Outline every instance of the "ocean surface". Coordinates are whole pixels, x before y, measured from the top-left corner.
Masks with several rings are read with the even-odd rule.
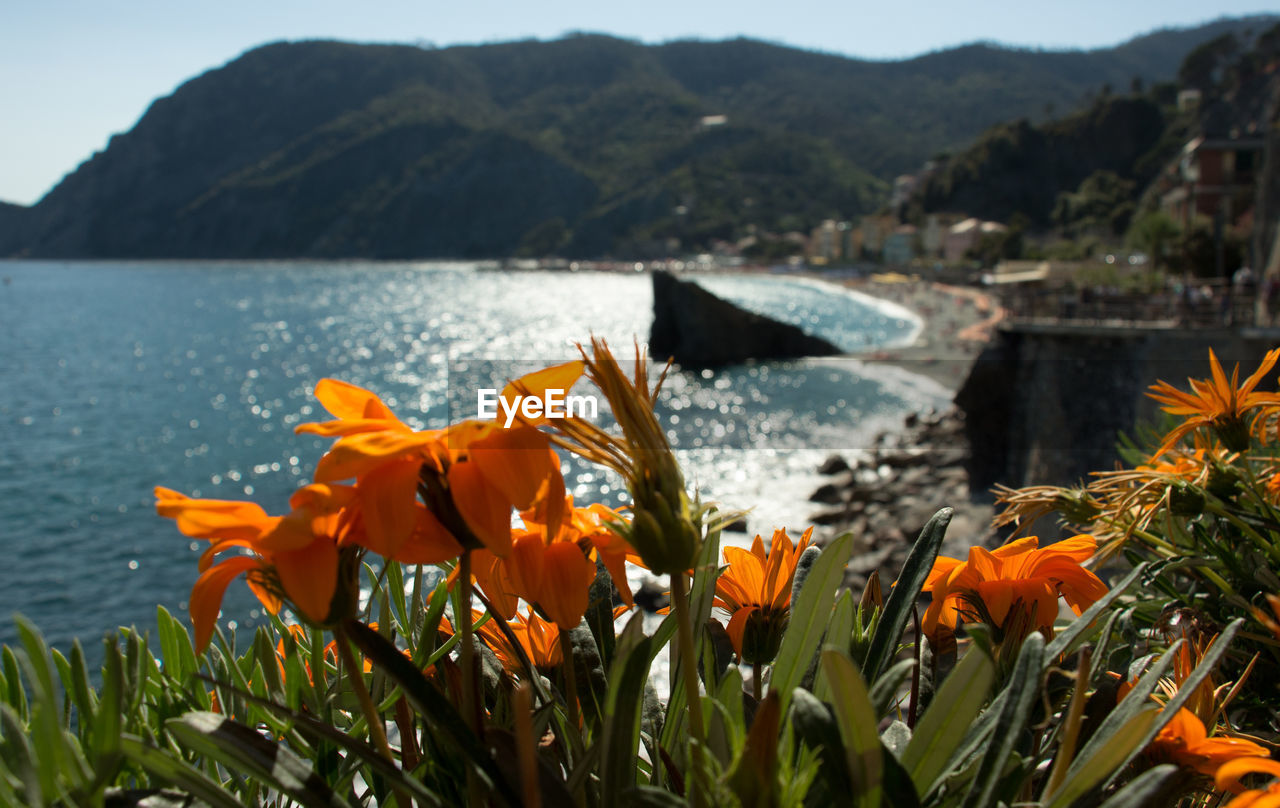
[[[306,483],[329,441],[292,432],[297,424],[329,418],[310,395],[317,380],[333,376],[374,390],[408,423],[422,429],[473,416],[477,387],[500,387],[509,375],[576,356],[575,343],[603,335],[624,358],[649,334],[652,299],[648,275],[490,271],[470,264],[134,262],[65,263],[0,261],[0,547],[0,643],[17,639],[10,615],[23,612],[62,649],[78,636],[93,659],[103,634],[125,624],[153,630],[157,603],[183,617],[203,542],[191,541],[154,513],[152,488],[160,484],[195,496],[255,500],[270,513],[283,513],[292,490]],[[732,510],[750,508],[750,530],[804,529],[818,462],[830,452],[857,453],[909,411],[943,406],[948,392],[920,376],[857,358],[754,364],[721,371],[671,374],[659,414],[700,493]],[[715,276],[702,281],[718,295],[820,334],[853,353],[911,340],[921,323],[907,310],[826,283],[766,275]],[[579,502],[624,500],[617,478],[566,458],[567,484]],[[246,629],[265,619],[254,597],[238,581],[227,591],[221,624]]]

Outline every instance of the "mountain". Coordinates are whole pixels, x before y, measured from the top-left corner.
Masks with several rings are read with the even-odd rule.
[[[1043,228],[1050,224],[1060,193],[1074,191],[1089,178],[1101,174],[1114,176],[1132,189],[1146,186],[1163,162],[1153,155],[1181,147],[1183,139],[1162,143],[1169,122],[1159,103],[1146,96],[1101,98],[1085,111],[1035,127],[1025,118],[989,129],[974,145],[946,161],[926,180],[920,193],[924,212],[958,211],[987,220],[1009,221],[1017,213],[1027,217],[1032,225]]]
[[[1227,31],[1260,24],[1255,20],[1225,20],[1192,30],[1158,32],[1111,49],[1083,52],[1026,51],[979,44],[896,62],[868,62],[743,39],[648,46],[599,35],[440,49],[314,41],[265,45],[191,80],[152,104],[133,129],[114,138],[31,208],[0,212],[0,254],[78,257],[465,257],[554,254],[635,256],[698,248],[757,229],[804,229],[827,217],[850,217],[882,205],[890,179],[942,150],[960,148],[996,122],[1074,108],[1104,85],[1170,79],[1187,49]]]
[[[1090,229],[1110,237],[1120,236],[1136,209],[1153,209],[1160,193],[1169,189],[1151,184],[1194,136],[1225,139],[1267,131],[1267,116],[1274,113],[1280,93],[1280,23],[1255,27],[1247,33],[1226,31],[1191,49],[1177,70],[1178,81],[1121,96],[1101,93],[1088,107],[1060,119],[1035,125],[1025,118],[992,127],[967,148],[937,163],[917,193],[918,210],[909,213],[954,212],[1007,222],[1019,215],[1039,231],[1057,225],[1068,237]],[[1197,103],[1180,110],[1176,101],[1179,89],[1199,92]]]

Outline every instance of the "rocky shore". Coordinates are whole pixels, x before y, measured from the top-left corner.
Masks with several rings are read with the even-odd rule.
[[[964,558],[970,545],[993,545],[997,539],[990,523],[994,511],[990,492],[974,488],[970,476],[972,458],[963,412],[953,406],[944,412],[906,415],[899,430],[878,434],[871,448],[859,457],[831,455],[818,470],[830,478],[809,497],[817,510],[811,518],[824,541],[847,531],[854,533],[856,548],[846,573],[846,585],[860,593],[869,575],[881,570],[883,586],[891,583],[924,524],[940,507],[956,509],[941,554]],[[976,290],[928,283],[882,284],[858,282],[849,285],[867,294],[896,302],[920,314],[924,326],[913,344],[877,353],[873,358],[931,378],[953,390],[960,388],[1003,313],[991,298]]]
[[[906,416],[901,431],[880,433],[866,455],[854,459],[832,454],[818,470],[831,478],[809,497],[821,509],[811,518],[827,539],[849,531],[855,536],[855,552],[847,568],[845,584],[859,593],[869,576],[878,570],[884,572],[881,583],[887,587],[897,574],[913,542],[930,517],[943,506],[955,509],[942,554],[963,556],[971,544],[991,544],[995,536],[990,526],[992,511],[989,494],[971,491],[966,465],[970,458],[962,412],[953,408],[945,412]]]

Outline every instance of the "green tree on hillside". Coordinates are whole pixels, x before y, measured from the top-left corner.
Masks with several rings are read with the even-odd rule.
[[[1153,269],[1159,269],[1164,263],[1170,249],[1181,236],[1181,229],[1175,220],[1165,212],[1157,210],[1140,216],[1133,221],[1126,235],[1126,243],[1133,248],[1146,253],[1151,259]]]

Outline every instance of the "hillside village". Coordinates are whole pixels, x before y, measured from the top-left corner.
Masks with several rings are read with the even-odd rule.
[[[1280,52],[1279,25],[1250,38],[1225,35],[1189,53],[1176,82],[1145,90],[1136,84],[1126,97],[1101,92],[1089,110],[1032,128],[1025,120],[993,128],[966,152],[926,162],[917,173],[897,176],[889,203],[879,212],[853,220],[828,219],[807,233],[781,237],[803,247],[803,262],[816,267],[882,267],[952,281],[977,281],[1006,286],[1006,298],[1025,315],[1046,314],[1046,298],[1056,317],[1083,314],[1082,302],[1098,312],[1104,298],[1172,294],[1161,314],[1188,307],[1180,316],[1236,321],[1280,311]],[[1133,130],[1131,119],[1158,109],[1162,126],[1136,140],[1137,158],[1108,165],[1103,148],[1087,148],[1118,128]],[[1064,143],[1074,143],[1072,171],[1087,174],[1076,186],[1059,182],[1051,206],[1041,192],[1058,177],[1045,180],[1043,166],[1055,160]],[[753,236],[728,248],[730,252],[760,252],[761,237]],[[1023,172],[1038,184],[1039,200],[1028,197],[1018,178]],[[1064,296],[1052,290],[1075,290],[1077,297]],[[999,210],[1014,212],[1003,217],[986,217]],[[963,203],[976,201],[977,210],[964,210]]]

